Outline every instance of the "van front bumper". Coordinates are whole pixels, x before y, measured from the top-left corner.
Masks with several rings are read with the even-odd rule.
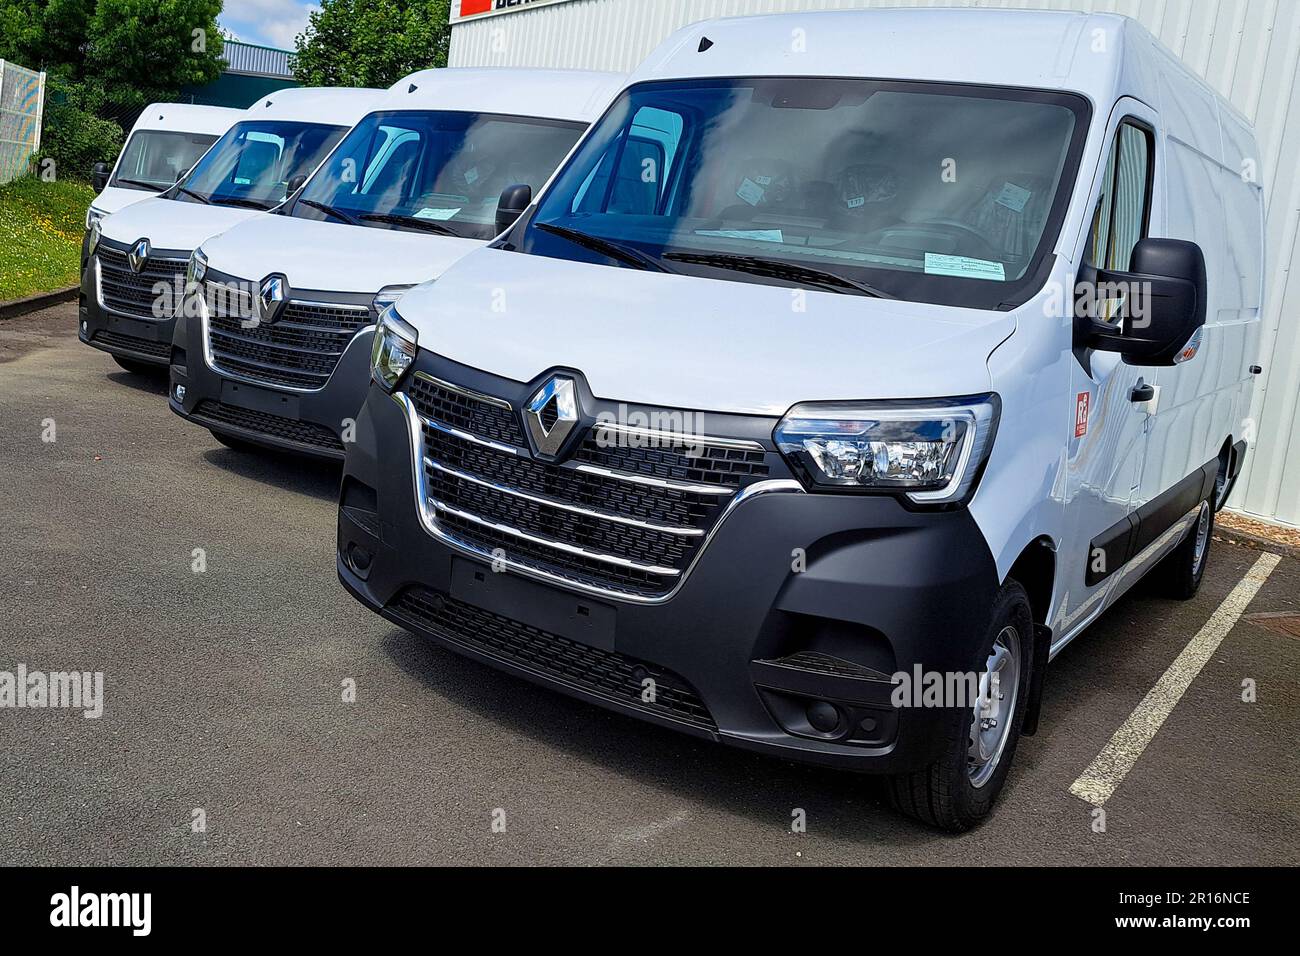
[[[168,394],[170,409],[180,416],[210,430],[271,449],[341,462],[370,378],[370,354],[374,328],[365,328],[353,337],[324,387],[310,391],[292,391],[237,379],[210,367],[205,356],[201,318],[190,314],[180,318],[175,335]]]
[[[863,771],[896,773],[932,764],[970,724],[970,710],[893,706],[895,672],[978,672],[983,669],[983,642],[999,578],[988,546],[968,510],[912,512],[892,497],[804,493],[796,488],[755,495],[740,502],[717,526],[682,583],[663,602],[622,601],[507,571],[494,573],[490,561],[429,533],[417,511],[407,414],[393,398],[372,384],[345,465],[338,518],[337,565],[340,582],[361,602],[394,623],[468,657],[595,704],[686,733],[787,758]]]

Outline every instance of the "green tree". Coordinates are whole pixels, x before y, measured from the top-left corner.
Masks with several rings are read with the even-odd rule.
[[[386,87],[414,70],[446,65],[450,34],[450,0],[321,0],[320,10],[311,12],[307,29],[295,39],[296,52],[292,61],[295,75],[304,85]]]

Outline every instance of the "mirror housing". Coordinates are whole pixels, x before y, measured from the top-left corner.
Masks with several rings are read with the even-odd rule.
[[[531,186],[524,184],[513,184],[505,188],[500,195],[495,218],[495,225],[498,235],[507,231],[522,214],[526,211],[532,200],[532,191]]]
[[[97,162],[92,166],[91,181],[91,185],[97,192],[103,190],[107,185],[110,175],[111,170],[108,164],[104,162]]]
[[[307,179],[306,174],[297,174],[288,180],[286,186],[286,196],[290,196],[297,192],[305,183]]]
[[[180,182],[187,176],[191,169],[182,169],[178,171],[175,180],[176,184]]]
[[[1085,265],[1080,268],[1075,290],[1074,348],[1118,352],[1128,364],[1148,366],[1172,366],[1207,318],[1206,269],[1203,252],[1196,243],[1176,239],[1146,238],[1136,243],[1128,272],[1105,270]],[[1109,322],[1097,317],[1098,305],[1109,300],[1121,300],[1118,322]]]

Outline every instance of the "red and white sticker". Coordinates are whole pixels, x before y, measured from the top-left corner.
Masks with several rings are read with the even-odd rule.
[[[1079,392],[1076,399],[1075,422],[1075,437],[1079,438],[1087,434],[1090,399],[1090,392]]]

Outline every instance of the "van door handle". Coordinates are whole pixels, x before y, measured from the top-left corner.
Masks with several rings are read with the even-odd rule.
[[[1143,403],[1151,401],[1155,396],[1155,386],[1140,381],[1133,388],[1130,394],[1130,401],[1134,403]]]

